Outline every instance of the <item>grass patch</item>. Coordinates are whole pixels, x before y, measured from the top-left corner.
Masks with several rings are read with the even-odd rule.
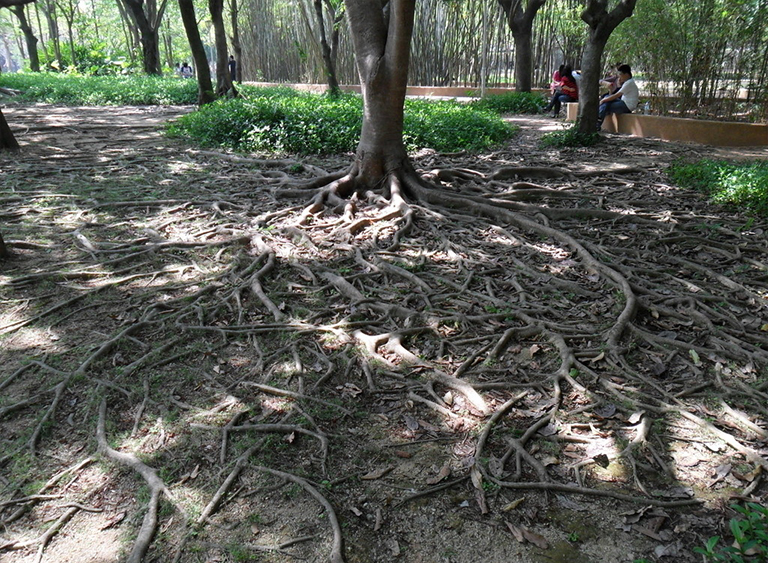
[[[246,92],[243,99],[218,101],[180,119],[168,129],[170,135],[190,138],[205,146],[220,146],[240,151],[267,154],[336,154],[354,151],[358,143],[362,122],[362,97],[348,94],[338,98],[269,88],[264,91],[253,89]],[[505,123],[495,114],[452,101],[405,100],[404,141],[409,152],[425,147],[444,152],[481,150],[510,138],[518,129]]]
[[[197,83],[193,80],[185,80],[173,77],[157,77],[141,75],[113,76],[85,76],[51,73],[3,73],[0,77],[0,85],[22,92],[12,100],[23,102],[36,102],[71,105],[183,105],[197,103]]]
[[[675,164],[669,170],[669,174],[673,181],[681,187],[692,188],[702,192],[718,203],[750,210],[762,216],[768,216],[768,162],[763,161],[743,162],[720,161],[704,159],[696,162]]]

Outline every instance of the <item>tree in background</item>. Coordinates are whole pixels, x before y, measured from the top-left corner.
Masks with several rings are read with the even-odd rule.
[[[215,100],[215,96],[212,85],[210,70],[203,43],[201,39],[194,8],[193,0],[178,0],[179,8],[181,16],[187,36],[197,72],[198,92],[198,104],[203,105],[211,102]]]
[[[29,58],[30,68],[33,72],[40,72],[40,67],[39,56],[37,47],[38,39],[35,34],[26,17],[25,9],[25,5],[7,5],[11,12],[15,15],[19,22],[19,26],[24,36],[27,48]]]
[[[602,57],[609,38],[619,24],[632,15],[637,0],[620,0],[609,13],[607,9],[608,0],[587,0],[586,6],[580,17],[588,24],[589,34],[582,62],[582,76],[579,95],[579,117],[578,130],[583,133],[594,133],[597,122],[599,103],[599,82],[602,72]]]
[[[529,0],[525,2],[521,0],[498,0],[514,38],[515,44],[515,86],[517,92],[530,92],[532,87],[533,67],[533,52],[532,47],[533,25],[537,13],[547,0]]]
[[[58,22],[58,13],[56,4],[54,0],[42,0],[39,4],[40,9],[42,10],[46,20],[50,45],[53,49],[53,56],[54,60],[52,66],[59,69],[63,69],[63,62],[61,50],[59,29]],[[39,5],[36,1],[35,6]]]
[[[236,71],[236,81],[242,81],[242,71],[243,51],[240,38],[239,25],[239,6],[237,0],[230,0],[230,23],[231,31],[230,42],[232,46],[233,54],[237,62]]]
[[[74,25],[75,19],[78,14],[78,4],[73,0],[58,0],[56,3],[59,12],[63,14],[67,27],[70,57],[70,64],[72,68],[76,68],[78,63],[76,54]]]
[[[143,61],[143,69],[146,74],[153,75],[158,75],[162,74],[159,44],[159,29],[167,4],[167,0],[161,0],[159,7],[156,0],[117,0],[124,3],[127,12],[138,31],[142,48]]]
[[[337,0],[313,0],[315,17],[322,56],[326,71],[329,93],[333,96],[339,96],[340,90],[336,70],[336,59],[338,50],[339,32],[339,28],[344,17],[343,5]],[[326,31],[325,18],[325,12],[327,12],[329,24],[331,25],[330,42],[327,40],[329,35]]]
[[[216,93],[219,97],[227,95],[233,97],[237,95],[237,91],[233,85],[230,73],[228,69],[228,56],[227,39],[223,16],[223,12],[224,0],[208,0],[208,4],[214,30],[216,53],[216,74],[217,80]]]

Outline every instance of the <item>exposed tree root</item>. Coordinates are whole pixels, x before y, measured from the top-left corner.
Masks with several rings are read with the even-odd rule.
[[[501,153],[480,157],[424,155],[417,163],[426,173],[407,167],[388,171],[379,183],[367,186],[357,167],[332,162],[273,161],[184,150],[162,154],[153,143],[142,158],[95,156],[62,144],[72,157],[64,167],[60,155],[9,163],[2,189],[4,234],[14,252],[0,276],[1,366],[0,449],[0,551],[14,563],[28,549],[49,556],[82,518],[103,518],[101,525],[137,534],[128,559],[137,563],[150,557],[184,563],[199,557],[234,558],[233,547],[307,557],[325,549],[341,562],[342,528],[352,550],[356,533],[381,550],[385,535],[412,533],[400,505],[457,487],[471,487],[470,501],[456,517],[521,519],[533,526],[553,495],[525,495],[531,511],[505,511],[510,490],[591,496],[601,508],[626,502],[666,508],[697,507],[702,488],[726,503],[732,490],[764,503],[768,429],[767,336],[768,254],[764,221],[722,212],[664,183],[663,170],[568,162],[568,155]],[[90,460],[97,449],[107,459],[140,475],[149,492],[138,516],[120,502],[125,476],[103,474]],[[716,534],[676,511],[672,517],[694,538]],[[302,489],[319,502],[333,533],[326,535],[312,508]],[[259,474],[278,476],[287,487],[263,487]],[[97,178],[88,194],[80,187],[91,169]],[[97,487],[89,498],[79,486],[85,476]],[[120,183],[140,176],[148,186]],[[121,440],[119,448],[108,445],[107,433]],[[48,185],[55,171],[58,192]]]

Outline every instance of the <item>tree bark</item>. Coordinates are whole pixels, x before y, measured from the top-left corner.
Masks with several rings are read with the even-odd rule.
[[[633,13],[637,0],[623,0],[609,12],[606,9],[606,0],[589,0],[580,18],[589,26],[589,35],[582,62],[582,75],[579,96],[579,115],[578,130],[583,133],[594,133],[597,124],[599,104],[599,82],[602,70],[601,61],[609,37],[618,25]]]
[[[234,56],[237,63],[236,68],[236,81],[242,82],[243,55],[243,51],[240,39],[239,24],[239,6],[237,0],[231,0],[230,5],[230,20],[232,32],[230,40]]]
[[[40,67],[39,56],[37,48],[38,40],[26,17],[24,5],[9,6],[9,8],[16,16],[19,21],[19,26],[24,35],[30,62],[30,70],[34,72],[40,72]]]
[[[223,17],[223,0],[208,0],[209,10],[211,15],[214,31],[216,50],[216,71],[217,83],[216,92],[218,96],[230,95],[234,97],[238,94],[232,82],[228,67],[228,57],[227,40]]]
[[[202,106],[215,100],[211,79],[210,69],[204,47],[200,35],[195,13],[193,0],[178,0],[179,7],[182,20],[186,33],[197,72],[198,92],[198,104]]]
[[[323,0],[314,0],[314,6],[315,14],[318,25],[322,56],[325,68],[330,96],[338,96],[340,91],[335,68],[335,62],[332,56],[332,50],[329,44],[325,27],[323,8]]]
[[[146,74],[153,75],[162,75],[160,51],[159,28],[168,0],[162,0],[158,9],[154,0],[119,0],[124,2],[132,20],[139,32],[143,58],[143,69]]]
[[[515,89],[519,92],[530,92],[532,87],[533,65],[532,38],[533,23],[539,9],[545,4],[546,0],[529,0],[525,6],[522,0],[497,0],[504,12],[515,43]]]
[[[0,260],[8,258],[10,255],[4,242],[2,235],[2,233],[0,233]]]
[[[48,32],[50,40],[53,43],[55,62],[60,71],[63,66],[61,50],[61,45],[58,21],[56,10],[56,3],[52,0],[46,0],[41,3],[41,7],[48,25]]]
[[[415,0],[392,0],[383,7],[381,0],[346,0],[348,20],[352,36],[364,104],[362,129],[352,172],[357,188],[376,189],[387,183],[391,176],[412,170],[403,141],[404,103],[407,83],[411,38],[413,27]]]
[[[17,151],[21,148],[20,147],[3,114],[0,110],[0,150]]]

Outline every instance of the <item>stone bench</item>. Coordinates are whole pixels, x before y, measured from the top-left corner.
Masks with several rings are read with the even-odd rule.
[[[636,113],[630,114],[609,114],[604,121],[602,130],[606,132],[626,134],[638,137],[648,137],[671,141],[690,142],[714,146],[768,146],[768,124],[754,124],[647,115]],[[566,120],[575,122],[578,117],[579,106],[578,102],[564,103],[566,110]]]
[[[563,104],[566,114],[566,120],[575,122],[578,118],[579,106],[579,102],[567,102]]]
[[[690,142],[714,146],[768,146],[768,124],[755,124],[657,116],[638,114],[612,114],[607,116],[603,124],[603,131],[614,133],[620,133],[640,137],[651,137],[669,141]]]

